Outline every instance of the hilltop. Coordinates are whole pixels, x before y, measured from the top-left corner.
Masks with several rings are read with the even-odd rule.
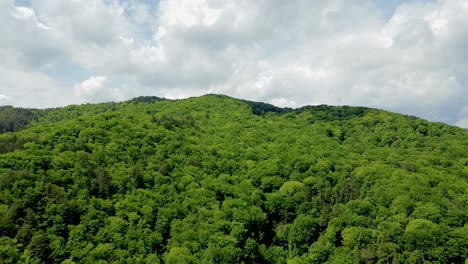
[[[43,110],[0,107],[0,245],[0,263],[30,262],[69,263],[348,263],[353,261],[357,263],[464,263],[468,256],[468,131],[440,123],[369,108],[344,106],[308,106],[297,109],[281,108],[268,104],[241,100],[220,95],[208,95],[181,100],[171,100],[155,97],[143,97],[120,103],[90,104]]]

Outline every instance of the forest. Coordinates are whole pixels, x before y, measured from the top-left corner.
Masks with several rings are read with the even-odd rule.
[[[290,109],[218,95],[208,95],[180,100],[171,100],[155,97],[140,97],[129,101],[78,105],[49,109],[27,109],[4,106],[0,110],[0,263],[140,263],[195,264],[250,263],[468,263],[468,131],[463,129],[414,117],[363,107],[321,105]]]

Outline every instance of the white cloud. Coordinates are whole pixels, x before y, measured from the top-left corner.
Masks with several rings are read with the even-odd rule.
[[[36,70],[44,67],[52,62],[61,55],[61,48],[55,44],[54,38],[49,35],[48,28],[36,15],[36,13],[33,9],[26,7],[16,7],[7,1],[3,1],[0,5],[0,23],[3,25],[0,28],[0,55],[2,59],[1,65],[23,70],[30,69]]]
[[[50,68],[60,69],[59,61],[64,60],[77,65],[95,76],[87,80],[72,80],[77,85],[65,89],[75,92],[76,100],[93,102],[120,99],[146,94],[177,98],[212,93],[222,93],[247,99],[267,101],[283,106],[298,106],[306,104],[347,104],[371,106],[420,116],[454,124],[466,117],[462,110],[468,100],[468,51],[468,7],[465,0],[411,1],[399,7],[387,22],[373,0],[366,0],[358,2],[335,0],[326,1],[216,0],[161,0],[156,11],[143,1],[103,0],[42,0],[33,2],[32,8],[14,6],[1,1],[0,9],[0,54],[3,59],[0,65],[10,70],[55,79],[49,72]],[[11,87],[0,93],[9,94]],[[63,87],[62,83],[56,83],[54,87]],[[18,87],[28,87],[22,82]],[[51,98],[59,95],[50,93]]]
[[[33,9],[26,7],[16,7],[14,11],[13,16],[17,19],[24,19],[26,20],[31,18],[35,18],[35,13]]]
[[[87,97],[91,97],[96,94],[102,91],[104,87],[105,82],[107,81],[107,77],[105,76],[99,76],[95,77],[93,76],[79,84],[75,85],[75,92],[77,96],[86,98]]]
[[[11,97],[10,97],[6,95],[0,94],[0,105],[3,105],[9,103],[11,101]]]
[[[31,108],[38,107],[49,107],[64,106],[75,102],[73,96],[69,90],[58,82],[48,76],[41,73],[26,71],[22,71],[15,69],[7,68],[0,65],[0,94],[6,96],[8,101],[7,103],[12,105]]]
[[[93,102],[98,101],[120,100],[120,96],[119,89],[107,87],[108,82],[108,78],[105,76],[93,76],[88,79],[82,82],[75,85],[74,88],[75,93],[79,98],[84,99],[84,102],[89,101]]]

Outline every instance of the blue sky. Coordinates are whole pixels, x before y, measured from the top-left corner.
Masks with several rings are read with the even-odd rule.
[[[382,9],[386,18],[390,18],[393,14],[394,12],[400,5],[405,4],[419,3],[430,2],[431,0],[382,0],[375,0],[376,4]]]
[[[0,2],[0,55],[3,59],[0,63],[0,104],[33,107],[47,107],[114,100],[123,100],[142,95],[155,95],[170,98],[181,98],[209,93],[219,93],[241,98],[268,102],[281,106],[297,107],[308,104],[361,105],[419,116],[434,121],[440,121],[460,126],[468,126],[468,75],[468,53],[465,48],[468,42],[468,3],[464,0],[379,0],[345,1],[340,0],[320,1],[285,1],[263,0],[253,1],[167,0],[161,1],[115,0],[60,0],[10,0]]]

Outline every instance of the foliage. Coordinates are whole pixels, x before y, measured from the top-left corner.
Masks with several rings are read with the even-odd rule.
[[[130,100],[127,102],[134,103],[153,103],[164,100],[166,99],[154,96],[139,96],[141,97],[137,97]]]
[[[0,135],[0,263],[341,263],[464,263],[468,257],[468,131],[442,124],[372,109],[351,107],[313,106],[292,110],[215,95],[182,100],[163,100],[151,97],[118,103],[91,104],[43,110],[6,110],[26,116],[27,122]],[[0,115],[5,121],[10,115]]]
[[[252,113],[259,116],[263,116],[267,113],[273,113],[282,114],[287,113],[292,111],[292,109],[290,108],[281,108],[270,104],[259,102],[245,101],[250,107],[252,111]]]
[[[28,127],[32,121],[38,121],[39,114],[37,110],[28,109],[20,108],[15,108],[11,106],[0,106],[0,133],[20,131]]]

